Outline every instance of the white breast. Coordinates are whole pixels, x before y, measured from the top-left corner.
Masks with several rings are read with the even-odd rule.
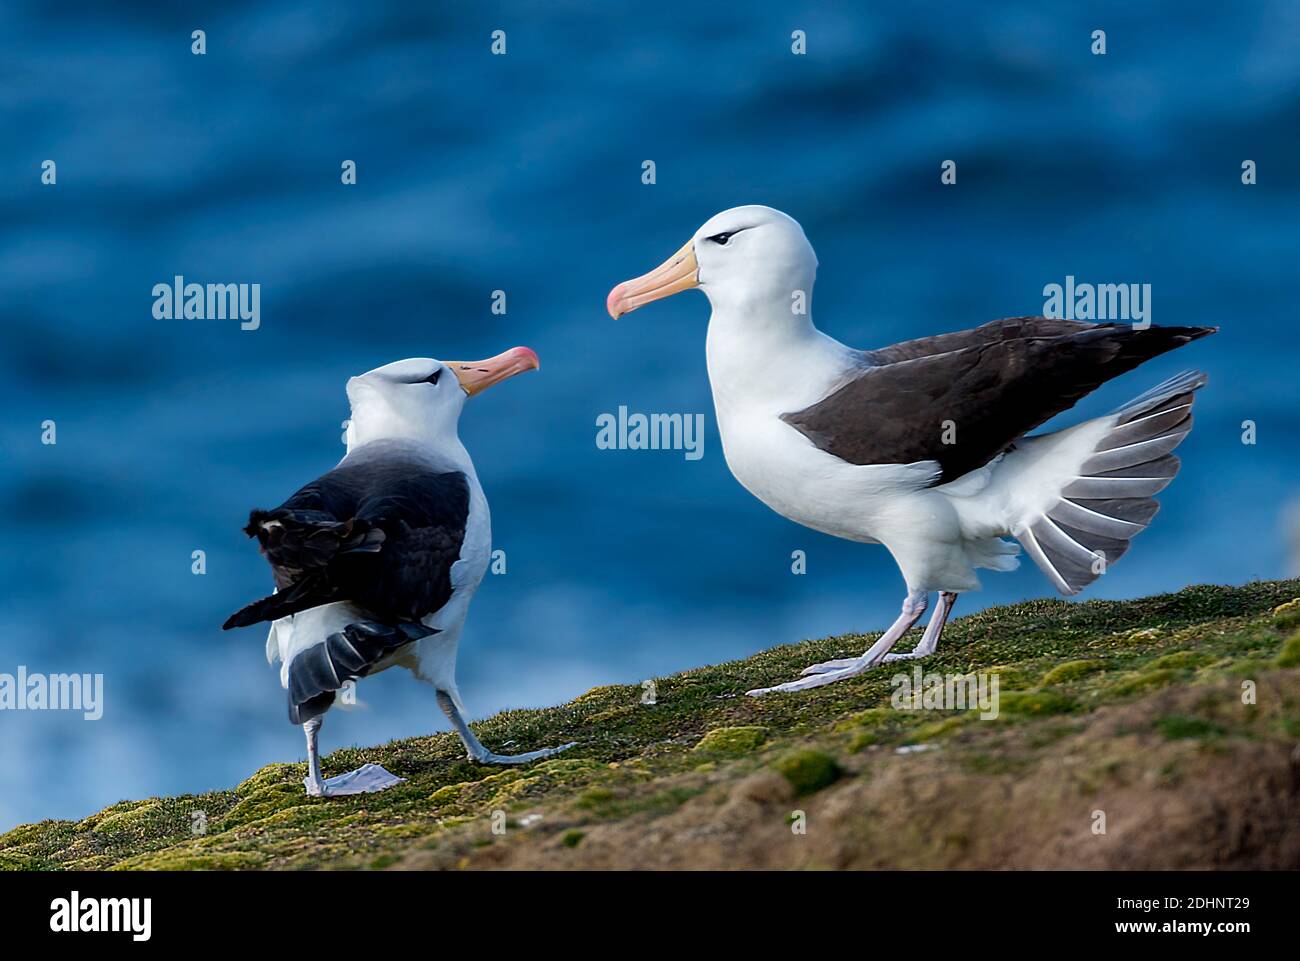
[[[821,451],[808,438],[780,418],[782,414],[796,412],[817,403],[860,370],[860,355],[811,327],[751,325],[735,320],[720,323],[716,311],[708,333],[707,355],[710,380],[726,463],[737,480],[762,502],[789,519],[822,532],[857,541],[874,542],[882,515],[890,509],[889,495],[922,487],[930,480],[930,470],[916,466],[856,466]]]
[[[453,590],[452,597],[444,607],[426,617],[424,623],[445,632],[454,630],[458,633],[467,612],[468,606],[486,571],[491,551],[491,527],[489,506],[472,466],[466,474],[469,487],[470,500],[465,534],[458,559],[451,568],[450,577]]]

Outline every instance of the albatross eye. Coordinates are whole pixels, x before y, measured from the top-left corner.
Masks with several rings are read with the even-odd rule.
[[[426,380],[425,382],[435,385],[437,384],[441,373],[441,367],[432,373]]]
[[[735,232],[724,232],[708,237],[707,239],[719,245],[727,245]]]

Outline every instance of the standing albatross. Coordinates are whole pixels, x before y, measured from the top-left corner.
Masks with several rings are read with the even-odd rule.
[[[488,506],[472,462],[457,433],[464,400],[518,373],[540,367],[534,351],[518,346],[488,360],[469,362],[411,359],[395,362],[350,379],[346,388],[352,411],[347,433],[347,454],[335,468],[308,484],[273,511],[252,510],[245,533],[257,539],[273,570],[276,592],[239,610],[224,623],[226,629],[273,620],[267,643],[268,661],[282,661],[281,682],[288,692],[290,721],[305,728],[308,750],[307,794],[318,797],[379,791],[403,780],[374,764],[322,780],[317,743],[323,716],[345,684],[397,665],[434,686],[437,701],[462,740],[471,759],[485,764],[521,764],[553,754],[573,744],[516,755],[497,755],[483,746],[467,725],[455,678],[456,652],[469,604],[487,568],[491,538]]]
[[[1054,433],[1024,436],[1110,379],[1216,329],[1095,324],[1041,317],[1012,318],[873,350],[852,350],[814,327],[809,306],[818,261],[800,225],[784,213],[764,206],[744,206],[718,213],[663,265],[610,291],[606,307],[614,319],[653,301],[693,287],[704,291],[712,307],[706,343],[707,365],[725,458],[736,480],[777,513],[813,529],[855,541],[884,544],[900,568],[908,591],[898,619],[863,655],[810,666],[801,679],[748,694],[798,691],[853,677],[888,660],[924,657],[934,651],[958,593],[978,588],[975,567],[1004,571],[1018,567],[1016,538],[1061,593],[1076,594],[1116,561],[1159,509],[1153,496],[1170,483],[1180,464],[1171,452],[1190,431],[1193,395],[1207,377],[1192,371],[1168,380],[1108,415]],[[922,617],[932,591],[939,602],[914,652],[890,655],[891,648]]]

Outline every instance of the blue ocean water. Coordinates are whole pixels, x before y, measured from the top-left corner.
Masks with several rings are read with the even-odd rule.
[[[707,303],[692,292],[612,323],[603,311],[608,288],[659,263],[715,211],[746,202],[775,205],[802,221],[821,262],[813,314],[827,332],[862,348],[1041,310],[1046,283],[1151,283],[1154,322],[1222,325],[1221,333],[1111,383],[1059,422],[1103,412],[1186,366],[1210,372],[1179,477],[1152,527],[1086,597],[1118,597],[1285,574],[1282,506],[1297,492],[1296,257],[1300,7],[1286,2],[1088,6],[901,4],[870,10],[816,3],[364,3],[9,3],[0,8],[0,438],[3,442],[0,669],[104,674],[103,719],[51,712],[0,712],[0,828],[43,817],[79,817],[119,799],[227,787],[267,762],[302,758],[260,630],[220,632],[225,614],[269,589],[267,568],[239,530],[251,506],[271,506],[339,458],[346,377],[404,356],[477,357],[527,343],[544,367],[473,400],[461,424],[489,497],[508,573],[487,578],[471,612],[461,655],[461,689],[474,713],[559,702],[597,684],[634,681],[812,636],[882,628],[896,613],[903,585],[886,552],[817,535],[779,518],[738,487],[721,459],[703,359]],[[446,729],[429,689],[393,671],[361,684],[362,709],[330,713],[321,738],[326,750]],[[154,320],[150,289],[179,273],[192,281],[261,283],[262,327],[243,332],[236,321]],[[597,450],[595,418],[618,409],[706,414],[705,454]],[[1053,592],[1031,563],[962,598],[959,611]],[[942,160],[958,161],[958,185],[939,185]],[[1090,54],[1092,30],[1107,30],[1107,55]],[[43,160],[57,161],[57,186],[39,183]],[[808,574],[791,575],[791,551],[807,551]],[[339,183],[343,160],[357,161],[357,185]],[[1257,162],[1258,185],[1241,184],[1243,160]],[[791,31],[806,31],[807,55],[791,54]],[[207,31],[207,54],[189,52],[196,28]],[[506,31],[507,55],[490,54],[495,29]],[[191,574],[192,551],[206,551],[207,574]],[[40,443],[44,420],[57,423],[57,445]],[[508,294],[506,315],[490,312],[496,289]],[[1258,443],[1242,444],[1243,421],[1255,422]],[[645,159],[655,160],[657,183],[641,183]]]

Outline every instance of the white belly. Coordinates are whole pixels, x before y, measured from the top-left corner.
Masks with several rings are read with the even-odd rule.
[[[906,502],[908,512],[920,509],[923,498],[899,497],[924,486],[930,470],[915,466],[855,466],[817,449],[807,438],[777,417],[758,415],[745,419],[723,416],[719,423],[726,461],[735,478],[762,502],[791,521],[831,535],[866,543],[886,541],[890,528],[903,519],[899,515]]]
[[[794,436],[791,440],[767,425],[733,430],[721,425],[725,455],[730,469],[744,487],[782,516],[818,531],[857,542],[884,544],[898,565],[910,590],[969,590],[978,586],[955,509],[947,496],[925,485],[933,475],[933,465],[852,465],[819,450],[791,427],[778,420],[774,423]]]
[[[788,302],[765,313],[750,306],[745,313],[721,314],[715,307],[707,338],[708,369],[725,457],[734,476],[749,491],[782,516],[816,530],[853,541],[884,544],[897,562],[910,590],[968,590],[977,585],[951,496],[933,486],[940,469],[935,461],[904,465],[853,465],[823,451],[780,417],[820,402],[839,385],[860,372],[864,357],[815,330],[810,319],[792,319]]]

